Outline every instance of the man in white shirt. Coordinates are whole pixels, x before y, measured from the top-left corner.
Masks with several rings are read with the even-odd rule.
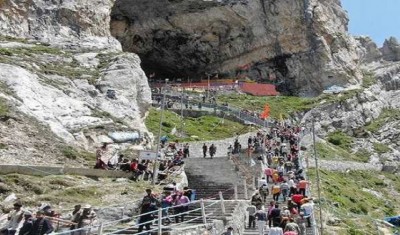
[[[8,215],[8,220],[5,226],[5,227],[2,228],[1,231],[3,234],[14,235],[16,232],[23,217],[22,204],[18,202],[17,202],[12,206],[14,206],[14,210],[11,211]]]
[[[271,227],[269,231],[268,235],[283,235],[283,231],[282,228],[278,227]]]
[[[308,202],[307,200],[303,205],[301,205],[300,211],[304,213],[304,218],[308,219],[307,220],[307,227],[311,227],[311,223],[313,215],[313,200],[311,197]]]
[[[267,214],[263,209],[262,211],[261,209],[256,212],[255,216],[257,219],[257,226],[259,231],[259,235],[264,235],[264,230],[265,232],[264,228],[266,224],[267,218]]]

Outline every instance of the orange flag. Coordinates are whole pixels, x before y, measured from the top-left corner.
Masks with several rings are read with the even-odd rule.
[[[270,106],[267,104],[266,104],[263,111],[260,116],[261,119],[265,119],[269,117],[270,115]]]

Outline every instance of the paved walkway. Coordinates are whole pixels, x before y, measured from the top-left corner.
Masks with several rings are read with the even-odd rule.
[[[363,163],[352,161],[345,161],[325,160],[321,160],[321,158],[318,162],[321,169],[324,169],[332,171],[339,171],[344,172],[350,170],[357,170],[376,171],[381,171],[382,169],[382,165],[380,164]],[[308,167],[313,168],[315,168],[315,160],[311,158],[308,162]]]
[[[251,132],[235,137],[233,137],[220,140],[204,141],[200,141],[190,142],[190,157],[199,158],[199,157],[203,158],[203,154],[202,147],[204,143],[209,147],[212,143],[213,144],[217,147],[216,155],[213,157],[227,157],[228,149],[229,146],[232,145],[237,137],[239,141],[242,146],[243,149],[247,147],[247,141],[250,136],[255,136],[257,132]],[[208,151],[207,154],[207,158],[209,158],[210,157]]]

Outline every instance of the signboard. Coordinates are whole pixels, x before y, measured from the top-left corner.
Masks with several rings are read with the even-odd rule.
[[[142,160],[153,160],[157,159],[157,155],[156,152],[152,151],[140,151],[139,155],[139,159]]]

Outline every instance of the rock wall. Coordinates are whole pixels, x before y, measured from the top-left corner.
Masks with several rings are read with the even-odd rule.
[[[124,50],[138,53],[143,61],[143,68],[148,73],[154,73],[159,77],[188,77],[195,78],[206,77],[205,73],[219,73],[219,77],[249,77],[255,80],[264,81],[274,80],[281,91],[302,95],[315,95],[331,85],[344,85],[350,82],[355,84],[360,76],[357,68],[358,56],[355,49],[355,41],[346,33],[348,19],[338,0],[319,1],[315,0],[271,0],[251,1],[245,0],[203,1],[191,0],[183,1],[153,0],[117,0],[112,12],[111,32],[123,45]]]
[[[388,61],[400,61],[400,45],[396,38],[394,37],[390,37],[390,38],[385,40],[383,46],[380,50],[382,52],[383,58],[384,59]]]
[[[371,155],[369,164],[360,165],[354,164],[352,165],[354,169],[371,168],[382,169],[382,164],[384,169],[391,164],[399,165],[398,160],[400,157],[400,143],[399,139],[400,133],[400,123],[396,116],[389,118],[380,116],[383,111],[390,112],[386,115],[392,115],[400,109],[400,87],[392,85],[397,83],[400,76],[400,64],[391,62],[384,62],[380,63],[370,64],[368,68],[375,73],[376,83],[370,87],[362,90],[352,90],[352,96],[343,99],[344,94],[338,94],[335,102],[322,103],[316,108],[305,114],[300,122],[310,130],[313,118],[315,122],[315,128],[317,136],[323,139],[330,133],[336,131],[340,131],[351,137],[354,141],[350,152],[355,153],[359,150],[367,150]],[[321,163],[326,167],[332,169],[342,168],[344,164],[328,163]],[[381,122],[376,130],[370,132],[367,128],[369,124],[374,124],[379,117]],[[378,143],[388,147],[387,151],[383,152],[378,152],[375,146]],[[311,135],[303,139],[305,143],[312,144]]]
[[[111,8],[115,2],[108,0],[56,0],[52,1],[34,0],[25,1],[13,0],[2,0],[0,4],[0,98],[12,109],[34,118],[44,125],[48,126],[55,135],[54,141],[58,145],[62,142],[90,150],[104,140],[111,141],[106,135],[115,131],[139,131],[142,137],[149,137],[143,120],[151,103],[151,93],[146,76],[140,66],[141,61],[136,54],[122,52],[120,43],[111,36],[109,25]],[[36,149],[37,145],[31,139],[21,148],[18,141],[13,140],[5,135],[11,127],[0,120],[0,142],[7,147],[1,150],[10,162],[14,153],[25,157],[18,160],[27,160],[34,156],[46,155],[43,149],[27,154],[20,152],[26,149]],[[44,134],[39,132],[35,137],[39,143],[52,145]],[[60,155],[59,151],[53,155]]]
[[[86,49],[105,49],[120,50],[121,46],[115,39],[111,37],[109,28],[110,14],[110,10],[113,4],[112,0],[54,0],[50,1],[38,0],[25,0],[21,1],[15,0],[4,0],[0,2],[0,34],[5,35],[22,38],[31,38],[63,48]]]

